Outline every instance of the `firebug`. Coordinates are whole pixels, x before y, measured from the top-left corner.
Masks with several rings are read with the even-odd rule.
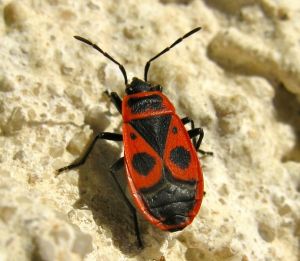
[[[203,128],[195,128],[193,120],[188,117],[181,118],[176,114],[174,106],[162,92],[162,86],[152,84],[147,80],[147,76],[151,62],[158,58],[186,38],[199,31],[202,27],[197,27],[180,38],[148,61],[145,66],[144,73],[144,81],[134,77],[129,84],[124,66],[96,45],[88,40],[79,36],[74,36],[74,38],[94,48],[114,63],[118,65],[124,78],[126,95],[122,100],[115,91],[109,94],[111,100],[123,118],[122,134],[104,132],[98,133],[82,157],[70,165],[59,169],[58,172],[69,170],[84,164],[93,147],[98,139],[117,141],[124,141],[124,155],[111,166],[110,172],[133,216],[138,245],[142,248],[142,241],[140,237],[136,208],[141,212],[145,219],[160,229],[171,232],[181,230],[191,223],[199,210],[204,193],[204,184],[201,166],[196,151],[209,155],[213,154],[199,149],[204,135]],[[135,206],[135,208],[127,197],[114,173],[125,166],[128,183]],[[184,125],[191,124],[191,129],[187,131]]]

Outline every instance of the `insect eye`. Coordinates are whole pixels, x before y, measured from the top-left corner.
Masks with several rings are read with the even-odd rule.
[[[127,87],[126,89],[126,93],[129,94],[135,93],[134,92],[134,91],[132,87]]]
[[[158,85],[151,87],[151,89],[149,90],[154,91],[158,91],[162,92],[162,86]]]

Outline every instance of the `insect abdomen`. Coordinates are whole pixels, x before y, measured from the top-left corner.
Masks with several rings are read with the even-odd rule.
[[[188,223],[190,217],[189,214],[193,209],[195,205],[196,183],[195,181],[186,182],[174,180],[170,172],[166,166],[163,169],[163,179],[156,185],[148,189],[144,189],[141,192],[143,198],[151,215],[157,219],[162,223],[168,226],[175,227],[169,230],[175,231],[184,228],[183,224]]]

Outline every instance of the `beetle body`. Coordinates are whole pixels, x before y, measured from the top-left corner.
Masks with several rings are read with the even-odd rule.
[[[133,77],[133,81],[128,87],[138,92],[124,96],[122,104],[123,135],[125,163],[128,183],[136,205],[141,211],[144,217],[160,229],[172,231],[180,230],[192,222],[200,207],[203,195],[203,177],[196,151],[191,141],[188,133],[168,98],[159,91],[151,91],[150,84]],[[145,87],[149,85],[149,91]]]

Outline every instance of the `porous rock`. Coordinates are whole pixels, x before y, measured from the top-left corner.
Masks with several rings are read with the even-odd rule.
[[[33,1],[14,1],[2,0],[0,4],[3,17],[0,21],[0,211],[0,260],[162,260],[162,255],[166,260],[295,261],[299,260],[300,210],[300,117],[299,111],[300,61],[299,34],[300,4],[298,0],[283,1],[257,0],[222,1],[186,0],[71,1],[63,0]],[[122,155],[122,147],[111,142],[98,141],[95,149],[81,168],[56,175],[56,170],[74,161],[92,137],[91,130],[96,134],[100,131],[121,132],[121,118],[105,94],[115,91],[124,96],[123,77],[118,67],[95,50],[73,39],[72,35],[80,35],[93,41],[125,66],[129,79],[133,76],[142,77],[145,62],[187,32],[200,25],[202,30],[183,42],[171,51],[152,63],[148,76],[151,82],[161,84],[181,117],[188,116],[194,119],[196,126],[201,126],[205,133],[201,149],[214,152],[214,157],[201,157],[205,181],[205,195],[200,212],[190,226],[180,232],[172,233],[159,231],[140,216],[141,236],[145,245],[144,251],[137,248],[132,218],[108,172],[110,165]]]

